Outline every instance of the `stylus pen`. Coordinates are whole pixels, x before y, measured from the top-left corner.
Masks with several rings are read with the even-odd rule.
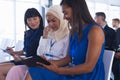
[[[13,47],[9,47],[11,48],[15,48],[15,46],[11,46]],[[7,50],[9,50],[8,48]]]
[[[1,50],[5,51],[6,50],[10,50],[8,49],[4,49],[0,48]],[[15,46],[11,47],[9,48],[14,48]]]
[[[9,48],[15,48],[15,46],[11,47]]]
[[[12,55],[9,51],[9,49],[1,49],[2,51],[11,55]],[[9,48],[14,48],[15,46],[11,47]]]

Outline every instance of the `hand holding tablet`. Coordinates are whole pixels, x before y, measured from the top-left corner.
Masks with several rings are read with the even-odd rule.
[[[28,66],[29,67],[34,67],[41,66],[35,62],[40,62],[46,65],[50,65],[51,63],[39,56],[32,56],[27,58],[23,60],[22,59],[22,63]]]

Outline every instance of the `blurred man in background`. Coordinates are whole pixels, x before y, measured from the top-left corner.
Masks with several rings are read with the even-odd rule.
[[[105,19],[106,19],[106,16],[104,12],[98,12],[94,15],[96,15],[95,18],[96,23],[97,23],[103,28],[105,35],[105,49],[108,50],[113,50],[114,52],[115,42],[115,31],[107,25],[107,23]]]
[[[115,80],[120,80],[120,66],[119,68],[120,62],[120,29],[119,24],[120,26],[120,20],[118,18],[114,18],[113,20],[112,18],[112,25],[115,30],[116,35],[115,36],[115,54],[113,62],[112,70],[114,75]]]

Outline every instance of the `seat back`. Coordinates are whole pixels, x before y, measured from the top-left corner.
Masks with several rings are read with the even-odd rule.
[[[105,71],[105,80],[110,80],[110,76],[112,67],[113,60],[115,52],[114,51],[106,50],[105,50],[103,58],[104,65]]]
[[[7,38],[4,38],[0,39],[0,48],[3,49],[7,49],[5,48],[10,47],[14,46],[14,40]]]
[[[15,46],[15,51],[19,51],[23,49],[24,45],[24,44],[23,40],[18,40],[18,41]]]

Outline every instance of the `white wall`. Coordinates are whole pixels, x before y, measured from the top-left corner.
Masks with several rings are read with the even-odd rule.
[[[106,15],[106,20],[108,23],[110,27],[112,27],[111,22],[112,24],[112,19],[115,18],[119,18],[120,20],[120,0],[86,0],[89,10],[93,18],[94,18],[96,12],[104,12]],[[55,5],[58,4],[59,5],[61,0],[53,0],[53,4]]]

